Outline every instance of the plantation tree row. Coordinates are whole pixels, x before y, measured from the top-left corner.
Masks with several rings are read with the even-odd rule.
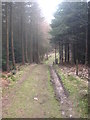
[[[90,2],[88,2],[88,44],[87,42],[88,46],[88,63],[90,67],[90,33],[89,35],[90,31]]]
[[[54,15],[55,18],[52,20],[51,27],[52,28],[51,32],[50,32],[52,36],[51,43],[54,44],[56,50],[57,46],[59,50],[59,62],[61,63],[66,62],[75,63],[90,64],[90,58],[89,54],[90,48],[89,49],[90,42],[88,36],[88,26],[90,26],[89,20],[88,19],[90,15],[90,4],[86,2],[61,2],[63,3],[59,4],[57,10]]]
[[[35,2],[3,2],[2,5],[2,23],[3,21],[2,28],[2,56],[3,71],[4,70],[10,71],[8,70],[13,69],[16,67],[16,63],[20,63],[25,64],[25,62],[33,63],[32,62],[38,63],[42,60],[44,56],[47,51],[48,47],[48,36],[49,26],[45,21],[44,17],[43,17],[40,9],[37,3]],[[12,69],[11,67],[12,65]]]

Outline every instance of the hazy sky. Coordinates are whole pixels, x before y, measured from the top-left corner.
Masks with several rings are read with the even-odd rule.
[[[57,5],[63,0],[38,0],[39,4],[44,15],[47,21],[50,23],[52,18],[53,18],[53,14],[56,10]]]

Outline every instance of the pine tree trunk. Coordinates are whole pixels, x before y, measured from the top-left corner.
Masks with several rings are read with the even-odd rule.
[[[66,55],[67,57],[66,51],[67,53],[66,47],[66,43],[65,46],[65,63],[66,61]]]
[[[48,50],[47,48],[47,52],[46,55],[48,61]]]
[[[32,48],[33,43],[32,45],[33,38],[33,34],[32,30],[31,30],[30,43],[30,62],[31,64],[33,62],[32,53],[33,55]],[[32,29],[32,28],[31,27],[31,29]]]
[[[37,63],[41,62],[39,60],[39,47],[38,38],[37,41]]]
[[[33,49],[32,55],[33,57],[33,62],[35,62],[35,55],[34,57],[35,53],[35,42],[34,37],[32,42],[34,43],[32,43]]]
[[[38,34],[37,38],[36,43],[37,41],[37,65],[40,61],[39,60],[39,42],[38,44],[39,40],[38,42],[39,38],[39,33],[38,35],[39,27],[39,20],[38,18],[37,25],[37,36]]]
[[[89,22],[88,9],[89,5],[88,7],[88,3],[86,3],[87,12],[85,13],[87,13],[86,16],[87,14],[86,19],[87,17],[86,22],[86,45],[85,58],[85,65],[88,65],[88,30]]]
[[[56,42],[55,44],[55,64],[56,62]]]
[[[77,43],[75,49],[76,47],[76,74],[78,77],[78,45]]]
[[[76,62],[76,51],[75,46],[77,45],[73,44],[73,60],[75,64]]]
[[[78,59],[76,59],[76,74],[78,77]]]
[[[69,61],[69,43],[68,45],[68,63]]]
[[[59,43],[59,65],[60,63],[61,58],[60,55],[61,55],[60,52],[60,41]]]
[[[63,43],[61,46],[61,61],[63,64]]]
[[[68,62],[68,44],[66,42],[66,62]]]
[[[60,63],[62,62],[61,58],[62,60],[62,50],[61,52],[62,48],[61,43],[60,46]]]
[[[8,3],[6,3],[6,65],[7,71],[8,73],[10,69],[9,64],[9,41],[8,28]]]
[[[24,48],[23,39],[23,29],[21,34],[22,34],[21,38],[22,37],[21,41],[22,53],[22,64],[25,64],[24,52]]]
[[[90,33],[89,35],[90,31],[90,2],[88,2],[88,64],[90,68]]]
[[[23,41],[24,43],[23,38],[23,27],[24,29],[23,22],[23,13],[22,9],[23,11],[22,4],[24,3],[21,3],[21,42],[22,54],[22,64],[26,64],[25,63],[24,50],[24,45]]]
[[[89,64],[88,63],[88,28],[86,24],[86,46],[85,59],[85,65]]]
[[[69,62],[72,63],[72,48],[71,50],[72,44],[70,42],[69,49],[69,53],[70,51],[69,58],[70,58]]]
[[[26,55],[25,53],[26,57],[26,62],[28,62],[28,57],[27,46],[27,31],[25,31],[26,35],[25,33],[25,40],[26,44],[25,42],[26,47],[24,48],[26,48],[25,51]]]
[[[30,41],[29,46],[30,44],[29,51],[30,59],[30,63],[34,62],[33,61],[33,21],[31,19],[30,30]]]
[[[11,44],[12,56],[12,62],[14,69],[15,67],[15,58],[14,49],[13,36],[13,18],[12,5],[12,1],[10,4],[10,13],[11,25]]]

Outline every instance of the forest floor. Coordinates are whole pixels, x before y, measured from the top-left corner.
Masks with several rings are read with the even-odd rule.
[[[17,71],[15,75],[8,74],[4,73],[2,75],[2,84],[3,90],[2,99],[2,103],[3,107],[2,112],[3,118],[57,118],[80,117],[87,117],[88,113],[87,114],[88,109],[87,104],[87,97],[88,85],[87,78],[80,78],[82,77],[74,75],[75,71],[75,67],[65,66],[60,65],[62,66],[54,65],[52,68],[52,64],[54,60],[54,54],[53,54],[48,58],[50,59],[46,61],[42,64],[38,64],[40,65],[34,64],[21,66],[19,70]]]

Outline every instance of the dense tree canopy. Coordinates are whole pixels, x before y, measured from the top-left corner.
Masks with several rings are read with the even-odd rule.
[[[88,2],[88,61],[90,66],[90,33],[89,35],[90,31],[90,2]]]
[[[63,63],[64,59],[66,63],[67,60],[68,62],[71,61],[75,63],[76,63],[76,59],[77,61],[78,59],[79,63],[87,63],[88,58],[87,53],[87,35],[88,29],[87,31],[88,19],[88,6],[86,2],[61,2],[63,3],[59,4],[58,8],[54,15],[55,18],[52,21],[51,26],[52,28],[51,33],[53,37],[52,38],[52,43],[54,40],[54,43],[60,43],[59,46],[61,53],[59,51],[60,55],[60,58]],[[65,51],[65,53],[62,52]]]

